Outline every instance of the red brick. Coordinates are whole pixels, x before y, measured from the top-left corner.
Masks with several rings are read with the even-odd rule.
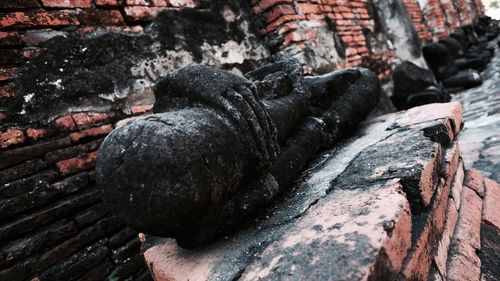
[[[40,129],[28,128],[26,131],[27,136],[31,139],[36,140],[43,138],[48,135],[48,130],[46,129]]]
[[[16,73],[18,68],[14,67],[9,67],[11,68],[0,68],[0,81],[4,81],[11,80],[13,77],[14,79],[15,73]]]
[[[62,175],[73,174],[84,170],[89,169],[95,166],[95,162],[97,155],[97,151],[93,151],[83,156],[69,159],[57,162],[56,164],[58,168]]]
[[[23,40],[22,42],[21,35],[17,32],[0,32],[0,45],[4,46],[8,46],[23,45]]]
[[[76,130],[76,125],[71,115],[66,115],[55,120],[54,123],[55,126],[61,129],[72,131]]]
[[[319,5],[306,3],[298,3],[297,6],[299,11],[306,14],[311,13],[319,13],[321,12],[321,8]]]
[[[105,125],[98,127],[92,128],[79,132],[77,132],[70,134],[71,139],[73,142],[77,142],[84,138],[91,137],[97,137],[105,135],[112,131],[112,126],[108,124],[109,125]]]
[[[0,97],[8,98],[12,97],[16,97],[17,96],[17,92],[14,85],[8,84],[10,85],[5,86],[0,88]]]
[[[447,274],[448,280],[452,281],[465,280],[480,280],[480,261],[475,252],[480,249],[480,231],[481,221],[482,199],[471,189],[464,186],[461,208],[459,212],[459,217],[452,243],[447,264],[448,265]]]
[[[150,6],[150,4],[148,0],[126,0],[126,5],[133,6]]]
[[[484,179],[485,187],[485,193],[482,214],[482,218],[487,224],[494,226],[500,233],[500,185],[494,181],[489,178]]]
[[[255,14],[259,14],[271,7],[278,4],[288,3],[292,3],[294,1],[292,0],[262,0],[260,1],[259,1],[257,5],[256,5],[252,8]]]
[[[98,123],[104,122],[108,120],[108,118],[107,114],[103,113],[76,113],[78,114],[73,114],[72,117],[76,124],[79,129],[82,129],[87,127],[93,124]]]
[[[129,6],[124,8],[124,9],[126,16],[129,20],[136,21],[150,21],[161,11],[165,9],[165,8],[154,7],[136,6]]]
[[[267,22],[271,22],[284,15],[296,14],[295,13],[295,11],[293,7],[289,5],[280,5],[273,7],[273,8],[270,12],[266,14],[266,18]]]
[[[57,0],[41,0],[43,6],[47,7],[68,8],[90,8],[91,6],[91,1],[89,0],[63,0],[65,1]]]
[[[9,9],[36,8],[40,7],[40,5],[37,0],[3,0],[1,1],[0,2],[0,8],[5,9]]]
[[[76,17],[76,12],[67,10],[60,10],[56,11],[50,11],[28,12],[18,12],[8,13],[0,15],[0,24],[3,28],[12,27],[51,27],[60,26],[79,25],[80,23]]]
[[[154,105],[136,105],[131,107],[131,110],[134,115],[142,114],[152,110],[153,106]]]
[[[483,177],[481,174],[481,172],[475,169],[472,169],[467,171],[465,185],[475,191],[480,197],[484,197],[484,188]]]
[[[6,148],[10,146],[20,144],[24,142],[26,140],[25,135],[23,131],[18,129],[12,129],[10,128],[3,132],[0,132],[0,148]]]
[[[95,0],[96,5],[99,6],[116,6],[120,5],[120,2],[117,0]]]
[[[92,9],[86,9],[81,12],[78,16],[80,23],[86,25],[98,25],[96,24],[105,25],[124,25],[125,22],[119,10],[114,10]]]

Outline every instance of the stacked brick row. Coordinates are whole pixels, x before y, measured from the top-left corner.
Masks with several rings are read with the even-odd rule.
[[[426,21],[425,20],[423,15],[422,10],[417,0],[404,0],[404,3],[411,18],[421,41],[426,42],[432,41],[432,35]]]
[[[441,0],[441,6],[443,11],[444,11],[446,18],[446,23],[448,27],[452,30],[455,30],[460,27],[460,23],[458,18],[458,14],[452,0]]]
[[[440,39],[445,37],[449,34],[450,30],[446,23],[446,15],[441,5],[440,0],[428,0],[426,4],[423,8],[424,17],[426,18],[429,27],[431,27],[431,31],[433,34],[434,39]]]
[[[462,25],[470,24],[472,21],[472,20],[468,5],[467,6],[466,0],[454,0],[454,3],[459,15],[459,19]]]
[[[103,204],[96,188],[94,167],[98,148],[106,134],[112,130],[115,122],[126,117],[123,113],[116,112],[108,113],[80,113],[70,114],[56,119],[47,127],[42,129],[30,128],[24,130],[11,128],[0,133],[0,242],[0,280],[113,280],[150,280],[149,274],[139,253],[140,243],[136,232],[124,226],[122,222],[110,214]],[[138,107],[132,109],[137,113],[143,112],[144,108]]]
[[[0,1],[0,87],[5,86],[13,77],[19,67],[42,51],[40,47],[41,43],[55,36],[67,36],[71,34],[83,35],[98,30],[109,30],[131,32],[142,32],[145,24],[149,23],[159,11],[167,9],[177,9],[181,7],[194,7],[196,3],[192,0],[69,0],[65,1],[55,0],[17,0],[15,1]],[[4,92],[9,91],[4,88]],[[8,93],[3,93],[4,97]]]
[[[304,50],[306,42],[313,43],[317,42],[319,29],[323,27],[329,28],[340,37],[342,47],[345,47],[345,53],[339,54],[341,59],[335,62],[338,68],[379,65],[371,61],[383,62],[385,66],[375,70],[384,77],[390,75],[389,61],[394,58],[394,52],[386,51],[377,53],[374,48],[370,48],[365,32],[369,30],[373,32],[377,28],[370,2],[366,0],[349,1],[343,0],[332,0],[312,1],[300,0],[296,1],[290,0],[252,0],[251,5],[254,13],[264,18],[264,23],[260,33],[264,36],[283,43],[279,47],[283,49],[292,46],[299,50]],[[316,71],[305,68],[308,71]]]

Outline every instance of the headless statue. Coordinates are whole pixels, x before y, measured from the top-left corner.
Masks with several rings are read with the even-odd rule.
[[[425,45],[422,49],[424,58],[433,72],[437,80],[443,83],[444,86],[450,88],[471,88],[482,84],[482,78],[478,71],[472,69],[460,70],[457,66],[452,55],[446,45],[439,43],[432,43]]]
[[[304,78],[301,66],[294,61],[282,61],[253,71],[242,77],[226,71],[199,65],[193,65],[174,71],[158,83],[155,89],[156,101],[153,114],[145,118],[135,120],[115,130],[105,139],[99,151],[96,171],[98,187],[105,202],[112,212],[138,231],[153,235],[174,238],[182,248],[195,248],[251,222],[298,178],[308,163],[323,149],[329,147],[341,137],[355,128],[374,108],[380,98],[380,86],[376,75],[368,70],[360,68],[344,70],[312,78]]]

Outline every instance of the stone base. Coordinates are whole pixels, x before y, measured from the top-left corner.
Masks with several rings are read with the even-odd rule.
[[[458,135],[462,126],[462,109],[460,103],[432,104],[380,117],[365,123],[356,136],[318,158],[291,191],[251,225],[207,246],[193,250],[180,249],[174,240],[147,236],[143,254],[156,281],[177,280],[401,280],[480,280],[481,273],[484,280],[498,279],[498,253],[500,208],[497,203],[500,195],[500,186],[474,171],[465,171],[460,158]],[[486,236],[480,237],[480,229],[485,229]]]

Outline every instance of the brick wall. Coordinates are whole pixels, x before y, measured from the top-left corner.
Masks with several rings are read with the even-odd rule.
[[[83,35],[99,30],[109,30],[131,32],[142,32],[144,26],[150,22],[160,11],[168,9],[178,9],[185,6],[192,7],[196,5],[196,0],[69,0],[65,1],[57,0],[18,0],[14,1],[0,1],[0,84],[11,80],[18,67],[41,51],[39,47],[41,43],[55,36],[63,36],[73,33]]]
[[[432,40],[432,35],[425,19],[424,18],[419,2],[416,0],[404,0],[404,2],[409,13],[412,19],[419,36],[420,40],[424,42],[428,42]]]
[[[480,0],[404,0],[406,6],[412,18],[413,22],[421,40],[424,42],[428,42],[446,37],[451,32],[462,26],[472,24],[475,18],[484,14],[484,6]]]
[[[260,17],[262,27],[260,32],[268,41],[275,44],[275,49],[284,56],[294,56],[304,64],[306,72],[319,73],[347,67],[364,66],[371,68],[379,74],[381,78],[387,78],[390,74],[389,62],[394,58],[394,53],[386,44],[382,35],[377,33],[378,23],[370,2],[366,0],[348,1],[343,0],[313,1],[298,1],[286,0],[282,1],[254,0],[251,1],[254,13]],[[325,47],[325,38],[333,38],[332,42]],[[307,54],[312,52],[316,54],[315,58],[308,58]],[[325,61],[319,61],[318,57],[326,57]],[[321,49],[328,47],[328,51]]]
[[[446,18],[446,25],[449,29],[450,30],[454,30],[461,26],[458,17],[457,11],[454,5],[452,0],[441,0],[441,6]]]
[[[30,280],[37,277],[41,280],[107,280],[112,277],[118,280],[149,280],[149,273],[145,270],[142,258],[138,253],[140,245],[136,232],[126,227],[117,219],[110,215],[102,203],[95,186],[94,168],[97,150],[105,135],[111,131],[115,122],[126,117],[122,112],[99,113],[86,112],[67,115],[55,120],[45,128],[39,129],[30,128],[24,129],[10,128],[0,132],[0,240],[4,241],[0,247],[0,280]],[[144,108],[136,107],[133,112],[142,113]]]

